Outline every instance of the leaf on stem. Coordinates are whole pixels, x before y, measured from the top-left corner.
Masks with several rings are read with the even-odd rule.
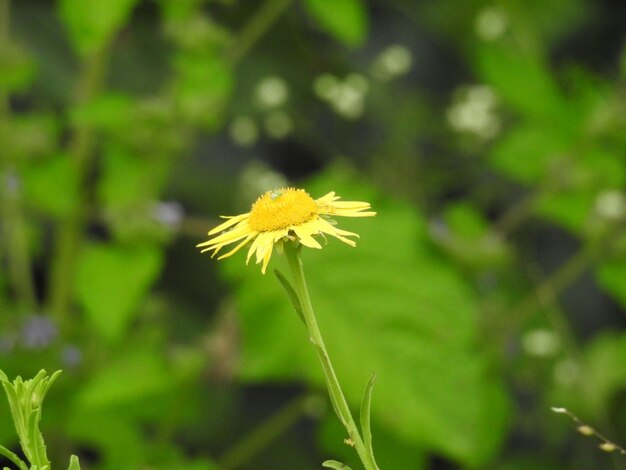
[[[314,345],[318,351],[318,355],[320,358],[324,371],[324,376],[327,386],[331,403],[334,410],[337,416],[343,425],[347,428],[348,419],[341,410],[341,407],[336,397],[342,397],[342,391],[335,386],[329,378],[331,374],[333,374],[332,366],[328,357],[323,349],[318,345],[314,343]]]
[[[287,293],[291,301],[293,306],[303,323],[306,325],[306,321],[305,321],[301,306],[300,301],[295,290],[289,281],[279,270],[275,269],[274,272],[276,276]]]
[[[7,458],[17,466],[21,470],[28,470],[27,464],[19,458],[16,454],[12,452],[4,446],[0,445],[0,454]],[[6,468],[8,467],[3,467]]]
[[[366,386],[365,392],[362,399],[360,411],[360,418],[361,430],[364,443],[369,453],[373,458],[372,438],[370,421],[371,409],[371,402],[374,383],[376,379],[376,374],[373,372]]]
[[[70,459],[68,470],[81,470],[78,457],[76,455],[72,455]]]
[[[327,460],[322,463],[322,467],[329,468],[339,470],[350,470],[352,469],[348,466],[340,462],[333,460]]]

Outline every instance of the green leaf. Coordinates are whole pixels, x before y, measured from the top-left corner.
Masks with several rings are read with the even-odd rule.
[[[341,389],[329,379],[327,374],[324,374],[324,378],[328,391],[328,396],[336,415],[344,426],[347,426],[349,419],[342,411],[342,409],[337,400],[342,394]],[[318,354],[321,359],[326,370],[331,370],[332,368],[331,362],[324,352],[324,351],[317,343],[312,345],[318,350]]]
[[[621,305],[626,308],[626,290],[625,286],[626,274],[626,259],[615,258],[601,263],[596,269],[595,275],[601,287],[607,292],[612,295],[615,300]]]
[[[296,312],[299,316],[303,323],[306,325],[306,322],[303,314],[301,305],[298,297],[293,287],[289,281],[277,268],[274,272],[279,281],[285,290]]]
[[[99,409],[107,409],[123,404],[139,402],[147,397],[169,390],[172,384],[167,367],[156,351],[151,349],[143,348],[132,351],[128,351],[123,355],[115,359],[102,369],[87,383],[83,386],[78,398],[78,402],[81,409],[91,411]]]
[[[555,120],[560,116],[564,117],[564,101],[547,65],[537,57],[522,54],[517,50],[494,44],[485,44],[479,51],[477,58],[478,69],[484,80],[495,88],[499,96],[517,111],[527,116],[545,121],[555,121],[549,123],[553,126],[558,126],[559,122]]]
[[[360,413],[360,419],[362,438],[365,446],[373,457],[372,439],[371,426],[371,421],[370,417],[371,413],[371,402],[374,383],[376,379],[376,374],[372,373],[366,387],[361,404]]]
[[[349,403],[358,408],[362,397],[362,384],[369,371],[377,372],[376,404],[370,418],[391,433],[415,445],[434,449],[450,457],[476,464],[483,462],[496,450],[504,434],[508,412],[506,396],[501,385],[487,372],[488,360],[480,351],[477,335],[477,306],[473,291],[447,262],[435,253],[429,241],[424,218],[407,205],[388,199],[357,183],[349,172],[333,172],[306,187],[314,197],[333,189],[346,200],[367,200],[379,214],[373,219],[338,219],[339,228],[357,232],[361,237],[354,249],[330,237],[322,250],[304,250],[302,254],[311,296],[328,351]],[[291,308],[278,284],[261,275],[257,266],[246,267],[241,253],[220,264],[238,284],[237,295],[241,313],[244,340],[241,379],[252,381],[283,380],[307,380],[319,386],[324,383],[317,357],[300,323],[290,312]],[[286,260],[276,255],[271,262],[278,266]]]
[[[355,47],[360,45],[364,42],[368,28],[368,18],[365,3],[360,0],[306,0],[304,4],[308,12],[318,24],[320,28],[324,30],[336,39],[349,46]]]
[[[178,107],[182,115],[187,119],[210,130],[214,129],[221,123],[224,116],[223,110],[234,87],[234,83],[232,67],[218,54],[210,53],[199,56],[191,54],[178,56],[175,60],[175,66],[181,78],[177,90]]]
[[[552,132],[547,131],[544,127],[533,125],[519,126],[508,133],[497,143],[492,152],[491,162],[495,169],[519,182],[529,185],[539,183],[552,176],[551,171],[571,144],[560,136]]]
[[[21,470],[28,470],[27,464],[19,458],[16,454],[12,452],[4,446],[0,445],[0,454],[7,458],[17,466]]]
[[[609,411],[615,397],[626,388],[626,370],[624,366],[624,358],[626,358],[626,335],[610,332],[599,335],[587,346],[584,356],[584,370],[580,375],[590,382],[586,383],[585,398],[581,405],[588,407],[590,415],[600,415]]]
[[[66,28],[70,41],[79,54],[84,56],[92,54],[103,48],[111,41],[118,30],[124,26],[138,0],[59,0],[59,14]]]
[[[327,460],[322,463],[322,467],[329,468],[339,470],[350,470],[352,469],[348,466],[342,463],[335,460]]]
[[[80,256],[76,288],[78,298],[89,320],[101,335],[107,340],[116,341],[122,337],[136,315],[140,302],[160,272],[164,256],[158,247],[150,246],[138,246],[128,247],[99,244],[91,244],[84,249]]]
[[[76,455],[72,455],[70,459],[68,470],[81,470],[78,457]]]

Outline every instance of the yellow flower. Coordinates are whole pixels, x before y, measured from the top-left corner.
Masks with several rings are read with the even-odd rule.
[[[329,234],[354,247],[356,242],[345,237],[358,237],[357,234],[336,228],[331,217],[335,216],[354,217],[366,217],[373,216],[377,213],[368,211],[370,204],[365,202],[356,202],[340,201],[333,191],[314,201],[304,189],[282,188],[277,190],[269,191],[260,196],[252,206],[250,212],[235,216],[221,216],[228,220],[211,230],[208,235],[214,237],[196,246],[203,248],[202,252],[213,250],[212,258],[225,246],[239,242],[231,251],[222,255],[217,259],[229,257],[251,241],[246,262],[256,253],[256,263],[262,263],[262,272],[265,273],[275,244],[280,248],[284,239],[295,240],[308,247],[319,249],[323,247],[312,236]]]

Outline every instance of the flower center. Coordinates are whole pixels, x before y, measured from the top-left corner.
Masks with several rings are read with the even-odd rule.
[[[292,226],[296,226],[314,220],[317,216],[317,204],[303,189],[285,188],[269,191],[259,197],[252,207],[249,219],[249,224],[252,229],[259,232],[264,232],[284,229]]]

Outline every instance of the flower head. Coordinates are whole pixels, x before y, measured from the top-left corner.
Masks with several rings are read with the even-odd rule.
[[[283,188],[267,192],[260,196],[252,206],[250,212],[235,216],[221,216],[228,220],[211,230],[208,235],[214,237],[196,246],[203,248],[202,252],[213,250],[213,257],[225,246],[238,243],[232,250],[222,255],[218,259],[229,257],[250,242],[246,263],[255,254],[257,264],[262,262],[262,272],[265,273],[275,244],[281,247],[283,240],[295,240],[307,247],[319,249],[323,247],[313,236],[328,234],[354,247],[356,242],[346,237],[359,237],[356,233],[349,232],[336,227],[331,217],[337,216],[352,217],[365,217],[374,216],[376,212],[366,211],[371,208],[369,203],[352,201],[339,201],[340,197],[331,192],[315,200],[303,189]]]

